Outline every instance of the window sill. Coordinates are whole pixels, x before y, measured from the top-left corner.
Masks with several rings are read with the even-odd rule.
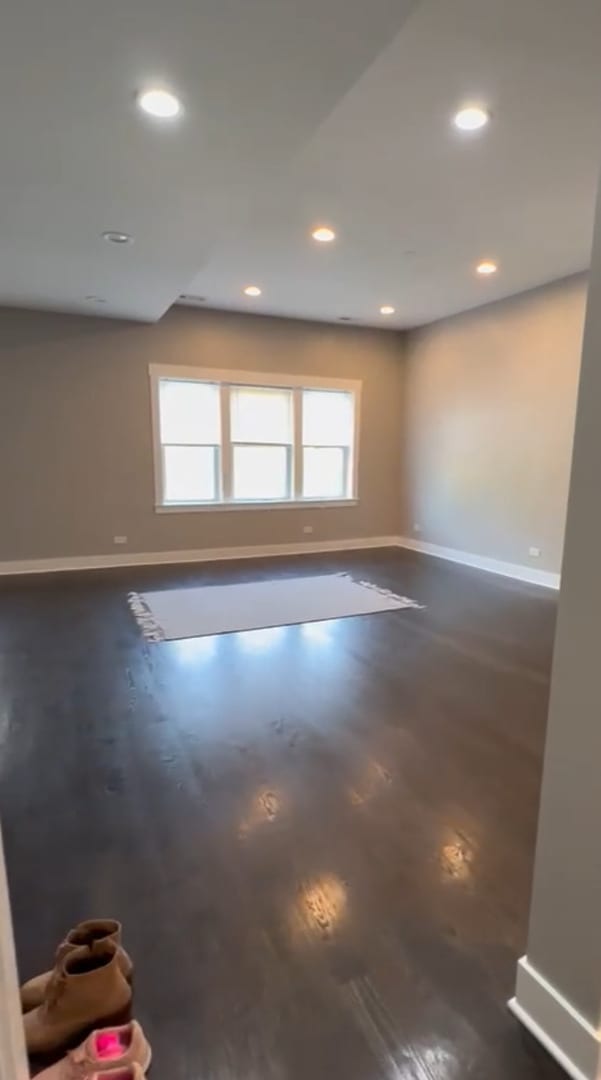
[[[305,500],[229,502],[215,503],[199,503],[163,504],[155,506],[155,512],[161,514],[196,512],[218,512],[260,510],[318,509],[356,506],[358,502],[357,498],[331,500],[325,499],[320,500],[310,499]]]

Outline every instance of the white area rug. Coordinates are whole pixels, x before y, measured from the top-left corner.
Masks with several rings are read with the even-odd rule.
[[[392,593],[367,582],[356,582],[345,573],[222,585],[213,585],[129,594],[129,605],[147,640],[160,641],[196,637],[375,613],[421,606],[412,600]]]

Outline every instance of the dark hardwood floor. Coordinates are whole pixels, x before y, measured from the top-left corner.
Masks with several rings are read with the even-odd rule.
[[[555,593],[406,552],[380,551],[161,570],[132,570],[4,585],[0,593],[0,811],[4,829],[18,955],[23,979],[47,967],[63,931],[83,917],[112,915],[124,921],[126,946],[136,962],[135,1011],[153,1045],[155,1077],[226,1080],[467,1080],[556,1080],[564,1074],[508,1013],[516,960],[524,950],[556,603]],[[153,585],[314,573],[345,568],[427,604],[428,608],[157,645],[143,641],[126,605],[126,591]]]

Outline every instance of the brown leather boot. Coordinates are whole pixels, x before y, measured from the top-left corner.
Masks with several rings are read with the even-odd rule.
[[[111,940],[105,940],[70,950],[57,965],[48,984],[43,1004],[26,1013],[23,1019],[27,1049],[29,1054],[45,1054],[70,1045],[93,1027],[127,1022],[132,991],[121,970],[117,946]]]
[[[68,933],[57,949],[55,957],[55,965],[60,963],[67,953],[80,946],[90,946],[94,943],[109,940],[118,945],[119,964],[126,979],[130,980],[132,976],[133,966],[130,958],[121,945],[122,928],[118,921],[111,919],[92,919],[80,923]],[[22,985],[20,990],[22,1011],[27,1012],[42,1004],[48,984],[53,972],[50,970],[31,979]]]

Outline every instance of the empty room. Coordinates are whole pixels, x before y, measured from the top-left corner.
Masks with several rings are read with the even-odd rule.
[[[236,1080],[597,1080],[601,1074],[599,689],[601,370],[601,221],[594,222],[601,163],[601,6],[594,0],[175,0],[124,0],[119,4],[22,0],[2,17],[0,240],[0,1078]]]

